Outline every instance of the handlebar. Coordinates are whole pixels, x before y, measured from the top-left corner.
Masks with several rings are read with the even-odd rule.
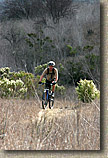
[[[51,85],[51,86],[56,84],[56,82],[52,83],[41,83],[43,82],[39,83],[42,85],[47,84],[47,85]]]

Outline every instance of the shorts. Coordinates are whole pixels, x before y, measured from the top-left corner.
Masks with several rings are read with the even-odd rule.
[[[51,87],[50,83],[52,83],[52,81],[50,81],[46,80],[45,88],[51,89]]]

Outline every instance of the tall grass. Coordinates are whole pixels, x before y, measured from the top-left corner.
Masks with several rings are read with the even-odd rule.
[[[36,101],[37,100],[22,100],[16,99],[5,100],[1,99],[0,102],[0,148],[6,150],[100,150],[100,114],[99,101],[96,101],[90,104],[84,104],[80,102],[78,104],[74,104],[74,102],[65,100],[55,100],[55,104],[54,109],[50,109],[42,110]]]

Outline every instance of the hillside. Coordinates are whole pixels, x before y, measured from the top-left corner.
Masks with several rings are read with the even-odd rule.
[[[48,109],[44,110],[37,104],[35,100],[14,100],[16,99],[6,100],[0,99],[0,116],[2,116],[0,119],[1,124],[0,125],[0,149],[5,150],[100,150],[100,116],[99,103],[96,101],[91,104],[84,104],[80,103],[80,102],[76,105],[69,104],[69,102],[62,104],[62,107],[59,106],[60,102],[59,100],[55,100],[55,106],[53,110]]]
[[[77,58],[86,54],[92,53],[98,55],[99,55],[100,51],[100,12],[99,8],[100,3],[96,2],[94,3],[89,3],[83,2],[73,2],[69,9],[69,14],[59,19],[59,23],[54,23],[53,18],[46,15],[44,20],[43,16],[26,19],[27,18],[17,19],[12,19],[12,16],[10,19],[0,22],[0,48],[1,46],[0,53],[0,67],[6,67],[6,66],[10,67],[12,71],[16,71],[23,70],[34,73],[34,69],[37,65],[45,63],[52,59],[56,61],[58,67],[59,67],[59,63],[66,64],[64,60],[68,59],[70,56],[72,61],[74,55],[70,54],[67,48],[67,44],[77,51]],[[25,41],[30,38],[29,34],[33,34],[37,37],[31,37],[33,39],[31,47],[29,47],[29,43]],[[91,46],[94,48],[90,50],[83,51],[84,46]],[[46,36],[49,41],[43,41]],[[76,62],[76,57],[74,59]]]

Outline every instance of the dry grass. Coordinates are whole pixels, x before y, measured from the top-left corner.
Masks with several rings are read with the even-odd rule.
[[[54,109],[50,110],[51,109],[42,110],[38,105],[35,100],[17,100],[13,99],[9,100],[5,100],[1,99],[0,102],[0,148],[7,150],[100,150],[100,117],[99,102],[95,100],[95,103],[89,104],[85,104],[79,103],[76,105],[71,101],[64,100],[60,101],[61,100],[55,100],[55,105]]]

